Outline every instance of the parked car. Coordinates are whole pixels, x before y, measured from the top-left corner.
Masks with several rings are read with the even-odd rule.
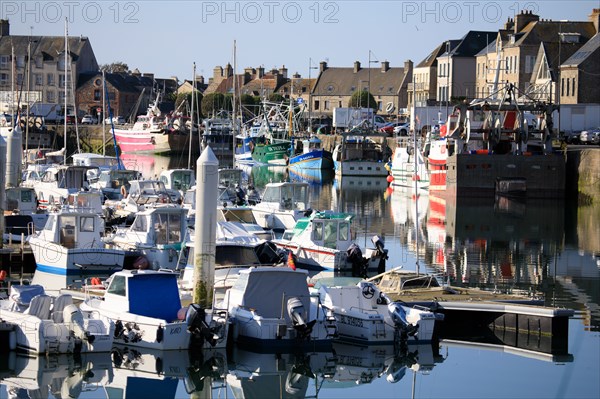
[[[391,122],[387,124],[379,129],[380,132],[387,133],[388,135],[392,135],[394,133],[394,129],[399,126],[405,125],[407,123],[399,122]]]
[[[402,123],[395,127],[394,126],[393,132],[395,135],[400,136],[407,136],[410,129],[410,123]]]
[[[585,130],[580,133],[579,140],[581,144],[591,144],[596,145],[600,144],[600,127],[592,130]]]
[[[113,115],[112,120],[115,125],[121,125],[126,123],[125,118],[122,116],[114,116]],[[111,124],[111,118],[109,117],[105,119],[105,123],[107,124]]]
[[[566,144],[578,144],[579,142],[581,132],[578,132],[571,131],[567,132],[563,132],[563,139]]]
[[[73,115],[67,115],[67,124],[75,124],[75,116]],[[56,124],[64,124],[64,115],[58,115],[56,118]]]
[[[84,115],[81,120],[81,124],[97,124],[97,120],[94,116],[87,114],[89,115]]]

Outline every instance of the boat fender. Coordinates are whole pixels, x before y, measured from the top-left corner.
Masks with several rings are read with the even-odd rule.
[[[0,273],[0,282],[2,282],[6,279],[7,275],[7,274],[6,270],[1,270]]]
[[[102,285],[101,281],[99,277],[92,277],[90,280],[90,285],[95,286],[102,286]]]
[[[162,324],[161,323],[158,327],[156,335],[156,340],[159,344],[160,343],[163,341],[164,335],[164,328]]]
[[[127,197],[127,190],[125,186],[123,185],[120,190],[122,197],[125,198]]]

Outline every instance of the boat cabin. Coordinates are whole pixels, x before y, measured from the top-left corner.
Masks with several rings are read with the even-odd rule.
[[[36,213],[38,204],[37,203],[37,197],[34,189],[30,187],[10,187],[6,189],[6,200],[5,213],[22,214],[29,214]]]
[[[265,190],[262,197],[261,204],[276,204],[280,210],[296,210],[303,211],[309,209],[310,205],[308,195],[308,183],[298,182],[283,182],[281,183],[269,183],[265,186]]]
[[[314,212],[309,217],[300,219],[293,230],[286,233],[283,238],[300,242],[311,242],[318,246],[340,250],[347,250],[352,243],[351,225],[354,215],[343,213],[336,213],[327,211],[325,212]]]
[[[178,287],[176,273],[145,270],[125,270],[113,274],[108,285],[104,298],[103,308],[112,310],[132,313],[137,315],[160,319],[170,322],[177,320],[177,312],[182,308]]]
[[[169,248],[180,249],[181,245],[185,238],[187,226],[186,217],[186,210],[180,207],[168,206],[166,207],[153,208],[138,213],[132,225],[126,231],[125,237],[128,242],[136,242],[140,244],[158,248],[158,249]]]
[[[68,249],[81,248],[104,248],[104,244],[101,240],[104,230],[104,221],[97,213],[82,212],[74,212],[54,213],[50,214],[44,227],[39,233],[39,238],[46,241],[55,243]]]
[[[133,200],[139,205],[157,203],[166,203],[170,202],[170,196],[163,182],[159,180],[131,180],[128,195]]]
[[[110,170],[101,171],[97,181],[92,186],[101,190],[103,194],[107,199],[114,200],[118,200],[123,198],[123,192],[128,193],[130,190],[130,180],[137,180],[141,178],[141,172],[135,170],[119,169],[112,169]]]
[[[195,185],[195,172],[190,169],[169,169],[161,172],[159,179],[164,185],[167,190],[178,190],[184,192],[190,188]]]
[[[308,139],[302,140],[302,153],[306,154],[311,152],[312,151],[317,150],[321,150],[322,148],[322,141],[318,138],[313,136]]]

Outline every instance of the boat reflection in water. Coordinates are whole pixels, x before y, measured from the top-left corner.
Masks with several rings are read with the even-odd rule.
[[[330,169],[320,170],[322,169],[304,169],[300,170],[294,169],[289,169],[289,176],[291,181],[303,182],[307,182],[311,185],[322,185],[331,183],[334,180],[335,174],[334,170]]]

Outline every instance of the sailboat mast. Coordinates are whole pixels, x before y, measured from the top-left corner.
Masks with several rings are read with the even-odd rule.
[[[190,124],[189,146],[188,151],[188,161],[187,168],[191,170],[192,147],[193,128],[194,122],[195,93],[196,71],[196,65],[194,61],[193,66],[192,92],[191,106],[190,117],[191,126]]]
[[[68,21],[65,17],[65,55],[64,78],[64,86],[65,84],[64,92],[65,96],[64,101],[64,147],[63,164],[66,164],[67,156],[67,82],[68,76],[67,72],[68,60],[67,62],[68,56]],[[77,115],[74,116],[77,117]]]
[[[415,95],[414,72],[414,67],[412,73],[413,93],[411,109],[411,125],[413,132],[413,164],[414,172],[413,176],[414,186],[415,196],[414,194],[415,202],[415,232],[416,254],[415,253],[416,261],[416,272],[418,276],[420,272],[419,267],[419,235],[418,200],[419,193],[418,190],[418,180],[417,176],[418,172],[418,165],[417,161],[418,157],[417,135],[416,133],[417,129],[415,121]]]
[[[102,70],[103,92],[103,110],[102,117],[103,115],[102,126],[102,132],[103,142],[102,151],[102,155],[105,156],[106,138],[106,88],[104,83],[105,81],[105,70]]]

